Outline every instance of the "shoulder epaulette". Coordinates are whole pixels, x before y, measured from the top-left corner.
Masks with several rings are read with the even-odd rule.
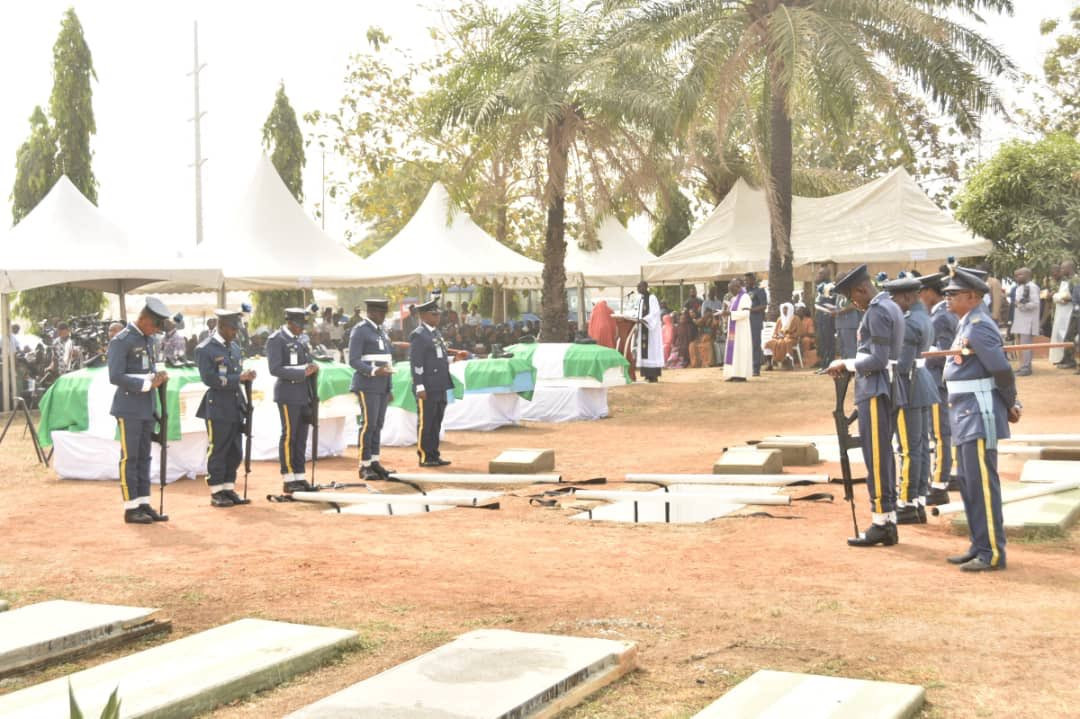
[[[116,335],[116,339],[126,339],[130,334],[130,328],[125,327]]]

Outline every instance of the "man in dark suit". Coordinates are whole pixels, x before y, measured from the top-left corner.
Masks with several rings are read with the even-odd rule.
[[[197,346],[195,354],[201,379],[208,388],[195,415],[205,420],[209,442],[206,481],[211,491],[211,505],[215,507],[227,507],[251,503],[235,492],[237,470],[243,460],[242,437],[247,414],[246,400],[241,391],[241,383],[253,380],[256,374],[254,370],[243,370],[241,346],[234,340],[242,324],[241,313],[220,309],[215,311],[218,320],[215,332]]]
[[[436,299],[415,306],[415,312],[421,321],[410,336],[410,361],[413,385],[418,407],[418,453],[420,467],[439,467],[449,465],[450,461],[441,458],[439,447],[441,426],[448,399],[447,395],[453,388],[453,383],[449,370],[449,360],[446,346],[438,329],[440,312]]]
[[[305,465],[308,431],[312,419],[310,408],[312,400],[308,378],[318,373],[318,366],[313,362],[308,336],[304,331],[309,312],[302,308],[287,308],[285,312],[286,323],[270,336],[265,345],[269,372],[276,378],[273,399],[278,406],[282,429],[279,444],[279,460],[284,492],[305,491],[312,489],[305,476]]]
[[[392,381],[394,372],[391,341],[382,327],[389,307],[386,299],[370,299],[365,301],[367,317],[355,325],[349,339],[349,362],[355,371],[351,388],[357,395],[360,407],[359,448],[361,481],[390,479],[390,471],[381,465],[379,456],[381,433],[388,405],[393,400]]]
[[[151,439],[154,429],[154,390],[168,380],[167,372],[157,370],[154,359],[154,335],[161,332],[169,313],[166,307],[158,298],[148,297],[145,305],[135,322],[131,322],[110,341],[107,352],[107,363],[110,381],[116,388],[110,412],[117,420],[121,450],[119,470],[124,507],[124,519],[126,523],[147,524],[158,521],[167,521],[168,517],[155,511],[150,504],[150,487]]]

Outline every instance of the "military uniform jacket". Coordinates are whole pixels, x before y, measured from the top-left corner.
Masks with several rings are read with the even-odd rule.
[[[958,381],[992,379],[994,387],[992,391],[994,422],[997,439],[1009,437],[1008,410],[1016,404],[1017,394],[1013,371],[1006,357],[1000,332],[984,304],[979,303],[959,322],[952,348],[957,349],[968,347],[972,353],[963,356],[946,358],[944,377],[947,384]],[[975,393],[954,391],[954,387],[950,386],[948,395],[953,443],[959,445],[980,438],[986,438],[986,429]]]
[[[214,421],[239,422],[246,416],[246,401],[241,392],[240,375],[243,371],[241,347],[235,341],[226,346],[223,338],[216,332],[196,347],[195,355],[201,379],[208,388],[196,413],[197,417]]]
[[[851,307],[850,311],[838,313],[835,318],[836,329],[857,329],[861,321],[861,312],[848,300],[841,296],[836,306],[839,310],[847,307]]]
[[[880,292],[870,302],[858,328],[857,337],[857,354],[850,367],[856,373],[855,392],[855,401],[859,402],[878,396],[892,397],[895,407],[903,403],[903,396],[894,397],[889,369],[890,361],[898,360],[902,349],[905,329],[904,316],[899,307],[886,292]]]
[[[410,361],[414,392],[425,390],[429,395],[443,393],[453,388],[453,383],[449,370],[449,363],[446,346],[441,335],[437,329],[431,329],[422,323],[410,334]]]
[[[954,340],[959,319],[947,309],[947,304],[943,299],[932,308],[930,317],[934,330],[934,339],[932,348],[947,349],[951,347]],[[926,366],[933,377],[939,389],[944,389],[943,370],[947,359],[943,357],[927,358]]]
[[[383,328],[376,325],[369,319],[365,319],[355,325],[350,335],[349,344],[349,362],[355,371],[353,376],[351,390],[385,394],[391,391],[392,376],[375,376],[374,371],[381,366],[393,366],[392,346],[389,338]]]
[[[915,408],[928,407],[940,401],[940,396],[935,380],[919,358],[933,344],[935,335],[932,321],[924,305],[917,300],[905,316],[905,329],[904,342],[897,367],[905,401],[905,406]]]
[[[275,402],[287,404],[306,404],[311,402],[305,370],[307,365],[312,361],[307,334],[294,335],[288,330],[287,326],[283,326],[273,333],[266,342],[266,352],[270,374],[276,378],[273,396]]]
[[[154,360],[154,344],[152,338],[144,335],[134,324],[130,323],[110,341],[107,351],[107,361],[110,383],[117,387],[110,412],[113,416],[131,419],[148,420],[153,419],[154,406],[153,394],[150,385],[157,368]]]

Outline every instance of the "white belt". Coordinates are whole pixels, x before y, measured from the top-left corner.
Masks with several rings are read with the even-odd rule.
[[[371,362],[380,362],[391,363],[393,360],[392,354],[386,353],[388,354],[365,354],[360,357],[360,361]]]
[[[915,368],[926,368],[926,358],[917,358],[915,361]]]

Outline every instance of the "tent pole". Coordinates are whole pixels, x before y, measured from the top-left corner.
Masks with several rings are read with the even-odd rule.
[[[683,280],[679,280],[679,303],[680,309],[683,305],[684,301],[683,292],[684,294],[684,287]]]
[[[508,322],[509,320],[508,314],[509,304],[508,300],[509,298],[509,294],[505,288],[500,285],[500,288],[502,300],[502,312],[503,322]]]
[[[119,308],[120,321],[125,324],[127,323],[126,301],[123,281],[119,280],[117,283],[117,289]]]
[[[218,289],[217,295],[218,303],[218,307],[224,309],[226,306],[226,298],[227,292],[225,282],[223,281],[221,286]]]
[[[13,405],[12,394],[14,387],[12,367],[14,357],[11,345],[10,320],[9,314],[10,310],[8,293],[2,293],[0,297],[0,345],[3,349],[0,356],[3,366],[2,378],[0,384],[0,410],[13,411]]]
[[[584,276],[579,274],[578,295],[578,327],[579,331],[584,331],[586,327],[585,318],[585,295]]]

